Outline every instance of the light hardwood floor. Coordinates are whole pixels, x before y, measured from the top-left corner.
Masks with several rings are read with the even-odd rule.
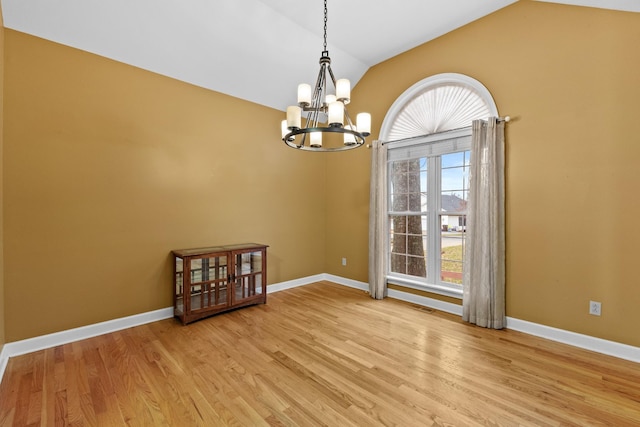
[[[462,323],[458,317],[391,299],[376,302],[364,292],[325,282],[269,294],[267,304],[242,309],[183,326],[173,318],[10,359],[0,389],[0,425],[195,426],[241,425],[360,426],[392,425],[407,426],[548,426],[640,426],[640,365],[515,332],[487,330]]]

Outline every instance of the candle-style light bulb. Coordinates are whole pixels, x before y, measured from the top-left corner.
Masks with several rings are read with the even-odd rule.
[[[329,105],[337,100],[336,96],[332,94],[327,94],[325,97],[325,102],[328,106]]]
[[[306,106],[310,105],[311,101],[311,86],[308,84],[303,83],[298,86],[298,104],[303,104],[301,105]]]
[[[310,135],[310,147],[317,148],[323,147],[322,146],[322,133],[320,132],[311,132]]]
[[[301,128],[301,108],[297,106],[288,106],[287,109],[287,127],[292,130]]]
[[[371,129],[371,117],[369,113],[358,113],[357,116],[357,123],[356,125],[359,132],[365,137],[370,135]]]
[[[336,82],[336,94],[337,100],[339,100],[346,104],[350,103],[350,81],[347,79],[338,79]]]
[[[328,118],[329,126],[337,127],[341,127],[344,122],[344,104],[340,101],[336,101],[329,104],[328,111]]]

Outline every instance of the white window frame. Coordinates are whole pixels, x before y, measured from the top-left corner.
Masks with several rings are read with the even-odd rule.
[[[387,225],[392,215],[418,215],[427,217],[427,277],[423,279],[414,276],[388,271],[386,276],[389,283],[457,298],[462,298],[462,285],[442,281],[440,260],[441,246],[441,218],[443,213],[441,206],[441,179],[442,175],[441,160],[442,155],[467,151],[471,150],[471,127],[400,141],[388,143],[388,169],[394,160],[408,159],[427,158],[427,202],[428,210],[423,212],[393,212],[388,202]],[[391,266],[391,254],[389,242],[386,244],[387,265]],[[387,195],[391,194],[391,180],[387,179]],[[390,231],[387,226],[387,236]]]

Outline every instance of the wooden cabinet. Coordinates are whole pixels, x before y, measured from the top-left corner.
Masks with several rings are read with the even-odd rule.
[[[267,245],[249,243],[242,244],[179,250],[172,251],[174,259],[174,315],[186,324],[199,319],[236,308],[259,303],[266,303],[266,253]]]

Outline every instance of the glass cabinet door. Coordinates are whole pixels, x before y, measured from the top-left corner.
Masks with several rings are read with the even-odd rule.
[[[228,284],[227,257],[224,255],[190,259],[190,310],[194,311],[218,306],[222,307],[228,305],[229,301],[227,292]]]
[[[235,253],[235,276],[233,298],[233,302],[238,302],[246,299],[250,299],[261,295],[264,290],[262,285],[263,281],[263,251],[252,251],[252,252]]]
[[[184,289],[183,284],[184,266],[184,262],[182,258],[175,256],[174,275],[175,292],[174,297],[174,309],[181,314],[185,313],[184,302]]]

